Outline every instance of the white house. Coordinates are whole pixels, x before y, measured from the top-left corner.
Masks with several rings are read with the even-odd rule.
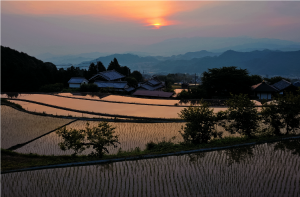
[[[88,80],[83,77],[73,77],[67,82],[69,83],[69,87],[72,88],[81,88],[79,87],[83,84],[88,84]]]

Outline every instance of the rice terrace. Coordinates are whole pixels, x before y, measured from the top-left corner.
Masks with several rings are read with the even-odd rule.
[[[294,134],[277,136],[271,133],[265,134],[257,133],[251,138],[238,133],[232,134],[221,126],[222,119],[215,122],[213,126],[217,132],[223,132],[221,137],[215,136],[205,144],[198,144],[188,143],[179,131],[185,126],[186,122],[172,116],[168,119],[164,110],[165,106],[155,106],[161,109],[156,117],[147,117],[152,119],[136,119],[132,117],[116,119],[109,116],[101,116],[82,113],[73,113],[67,110],[62,110],[31,103],[23,100],[47,103],[46,98],[60,98],[52,94],[18,94],[13,97],[8,94],[2,94],[1,117],[2,181],[2,196],[9,196],[136,196],[258,196],[262,195],[271,196],[298,196],[300,179],[299,166],[300,158],[299,146],[300,148],[299,128],[295,130]],[[62,150],[59,145],[64,139],[55,131],[63,126],[68,130],[85,130],[87,122],[91,128],[104,121],[108,121],[109,125],[115,128],[115,133],[118,137],[119,147],[107,146],[108,153],[103,154],[102,158],[91,156],[94,148],[90,147],[75,155],[73,149]],[[89,95],[72,98],[62,98],[65,102],[51,103],[60,106],[75,109],[82,100],[76,99],[90,97]],[[142,103],[148,103],[150,99],[134,98],[139,104],[113,103],[118,111],[118,105],[130,105],[136,116],[145,113],[138,114]],[[155,99],[155,104],[164,104],[168,101],[174,105],[167,106],[179,112],[188,106],[179,107],[173,104],[179,100],[164,100]],[[226,111],[228,107],[223,106],[216,109],[207,108],[215,114]],[[196,109],[202,105],[194,105],[190,109]],[[282,128],[280,133],[286,133],[286,129]],[[264,124],[260,123],[261,128],[265,128]],[[93,101],[85,100],[93,105]],[[261,104],[255,108],[262,108]],[[94,160],[94,164],[87,162]],[[119,188],[116,191],[110,188]],[[100,98],[97,102],[102,103]],[[225,124],[229,124],[226,119]],[[25,181],[26,185],[22,186]]]

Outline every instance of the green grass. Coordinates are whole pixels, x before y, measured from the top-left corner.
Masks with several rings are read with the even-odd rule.
[[[252,138],[244,137],[228,137],[220,139],[211,140],[208,144],[186,144],[182,143],[176,144],[170,141],[164,141],[156,143],[152,142],[147,143],[146,150],[141,150],[138,148],[129,151],[125,151],[119,150],[118,154],[110,155],[104,155],[103,159],[125,158],[155,154],[172,153],[180,151],[192,150],[205,148],[209,148],[229,146],[253,142],[261,143],[281,141],[284,137],[299,136],[299,135],[288,135],[283,136],[265,136]],[[79,156],[73,156],[69,155],[63,156],[49,156],[33,154],[23,154],[3,149],[1,149],[1,170],[4,171],[38,166],[42,166],[74,162],[82,162],[87,161],[100,160],[100,158],[92,156],[85,156],[87,155]]]

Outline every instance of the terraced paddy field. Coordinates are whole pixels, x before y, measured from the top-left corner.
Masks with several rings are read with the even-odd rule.
[[[300,164],[299,148],[282,148],[300,144],[297,140],[280,143],[258,145],[254,147],[247,147],[196,154],[177,156],[172,156],[160,158],[121,162],[102,165],[97,165],[30,171],[4,174],[1,176],[2,196],[267,196],[300,196]]]
[[[28,114],[24,112],[21,112],[8,106],[1,105],[1,147],[6,149],[18,144],[26,142],[44,134],[52,130],[71,122],[71,120],[67,119],[48,117]]]
[[[171,141],[176,143],[184,141],[179,132],[180,128],[186,124],[184,123],[113,123],[108,123],[116,128],[116,133],[119,137],[120,145],[118,145],[118,148],[108,147],[109,153],[112,154],[116,154],[120,148],[124,151],[132,150],[138,147],[143,151],[146,147],[146,143],[151,141],[155,142],[159,142],[165,140],[167,141],[174,137],[176,137]],[[42,155],[69,155],[73,153],[73,150],[63,151],[59,148],[58,144],[64,140],[54,132],[20,148],[16,150],[16,152],[23,153],[34,153]],[[87,121],[77,121],[70,124],[65,128],[81,129],[85,129]],[[233,135],[227,132],[222,128],[218,127],[218,131],[224,131],[223,136],[241,136],[237,134]],[[95,121],[89,121],[90,127],[97,126],[99,122]],[[86,155],[92,152],[92,149],[87,149],[80,154],[82,155]]]
[[[116,154],[121,147],[123,150],[127,150],[134,149],[138,147],[142,150],[144,149],[147,142],[153,141],[156,142],[164,140],[162,139],[169,140],[174,136],[176,137],[172,142],[180,142],[183,140],[179,132],[178,132],[185,123],[108,123],[116,128],[116,135],[119,135],[120,144],[118,148],[108,147],[110,154]],[[20,148],[15,151],[22,153],[34,153],[46,155],[69,155],[73,153],[72,151],[61,151],[57,143],[62,142],[62,138],[60,137],[54,132]],[[77,121],[67,126],[68,129],[72,128],[77,129],[85,129],[87,121]],[[90,127],[97,126],[99,122],[93,121],[89,121]],[[91,153],[92,149],[88,149],[80,154],[87,154]]]
[[[63,116],[69,116],[76,117],[81,118],[79,117],[94,118],[109,118],[111,117],[104,116],[100,116],[91,114],[75,112],[74,111],[64,110],[46,106],[28,102],[22,101],[14,100],[11,102],[18,104],[22,106],[25,110],[33,112],[44,113],[52,115]]]
[[[85,94],[82,95],[69,93],[60,93],[57,95],[71,97],[76,98],[80,98],[98,100],[109,101],[122,102],[126,102],[144,104],[153,104],[170,105],[174,105],[177,103],[179,103],[179,100],[161,99],[155,99],[139,98],[127,96],[113,95],[101,96]]]
[[[20,98],[28,100],[61,107],[78,110],[92,112],[103,113],[115,115],[136,116],[140,117],[161,118],[179,118],[178,115],[183,108],[182,107],[166,106],[139,105],[123,103],[110,103],[97,101],[77,99],[68,98],[51,95],[37,94],[27,94],[29,95],[24,95]],[[18,103],[26,109],[33,111],[35,110],[40,111],[44,111],[48,114],[55,114],[51,109],[43,107],[42,105],[32,105],[28,104],[24,107],[24,102],[20,104],[20,101],[14,100],[10,101]],[[225,110],[228,108],[222,107],[217,107],[213,109],[215,113]]]

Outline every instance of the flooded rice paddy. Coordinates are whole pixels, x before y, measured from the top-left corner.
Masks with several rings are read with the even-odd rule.
[[[172,156],[160,158],[112,163],[103,165],[97,165],[50,169],[3,174],[1,183],[2,187],[2,196],[120,196],[236,196],[271,196],[300,196],[300,162],[299,151],[293,147],[289,147],[293,144],[299,145],[299,140],[297,140],[278,143],[258,145],[254,147],[247,147],[195,154],[178,156]]]
[[[116,149],[112,146],[107,147],[109,151],[109,154],[116,154],[120,147],[123,151],[127,151],[135,149],[137,147],[143,150],[146,148],[146,144],[151,141],[155,142],[159,142],[164,140],[168,141],[170,140],[175,143],[182,142],[183,139],[179,132],[180,128],[186,124],[184,123],[112,123],[109,124],[117,129],[115,129],[116,133],[115,134],[119,136],[119,141],[120,143]],[[54,132],[34,141],[14,151],[21,153],[34,153],[42,155],[70,155],[75,152],[71,150],[63,151],[59,148],[58,144],[64,140],[60,137]],[[77,121],[72,123],[65,128],[69,129],[71,128],[76,129],[85,129],[87,121]],[[234,136],[241,136],[238,134],[233,135],[227,132],[222,128],[218,127],[218,131],[223,131],[223,137]],[[94,150],[90,149],[87,149],[78,155],[86,155],[90,154]],[[99,122],[95,121],[89,121],[90,127],[97,126]]]
[[[79,110],[84,111],[102,113],[118,115],[134,116],[156,118],[179,118],[178,113],[184,108],[180,107],[156,106],[148,105],[138,105],[122,103],[111,103],[103,102],[88,100],[76,99],[60,97],[52,95],[38,94],[29,94],[25,95],[22,95],[21,99],[25,99],[27,100],[34,101],[46,104],[53,105],[66,108]],[[54,110],[44,106],[35,104],[26,104],[26,107],[24,102],[15,100],[11,100],[11,101],[19,104],[26,109],[33,111],[43,111],[48,114],[60,114],[63,112],[55,112]],[[228,108],[222,107],[211,108],[216,112],[225,110]],[[82,112],[77,115],[82,117]],[[69,113],[68,111],[63,113]]]
[[[119,139],[120,145],[118,145],[118,148],[108,147],[110,154],[116,154],[120,148],[123,150],[129,150],[134,149],[138,146],[143,151],[147,142],[153,141],[156,142],[164,140],[162,139],[169,140],[174,136],[176,137],[172,142],[180,142],[183,140],[179,132],[183,123],[108,123],[112,126],[115,127],[116,135],[119,135]],[[21,148],[17,149],[16,152],[25,153],[34,153],[46,155],[69,155],[73,153],[72,149],[71,151],[63,151],[59,148],[58,143],[63,141],[61,137],[60,137],[54,132],[37,140],[26,145]],[[77,121],[67,126],[67,128],[80,129],[85,129],[87,121]],[[85,155],[91,153],[92,149],[87,149],[80,154]],[[89,122],[91,128],[92,127],[97,126],[99,122]]]
[[[21,112],[10,107],[2,105],[1,108],[1,148],[9,148],[12,146],[22,143],[24,143],[57,128],[70,122],[71,120],[67,119],[55,118],[28,114],[24,112]]]

